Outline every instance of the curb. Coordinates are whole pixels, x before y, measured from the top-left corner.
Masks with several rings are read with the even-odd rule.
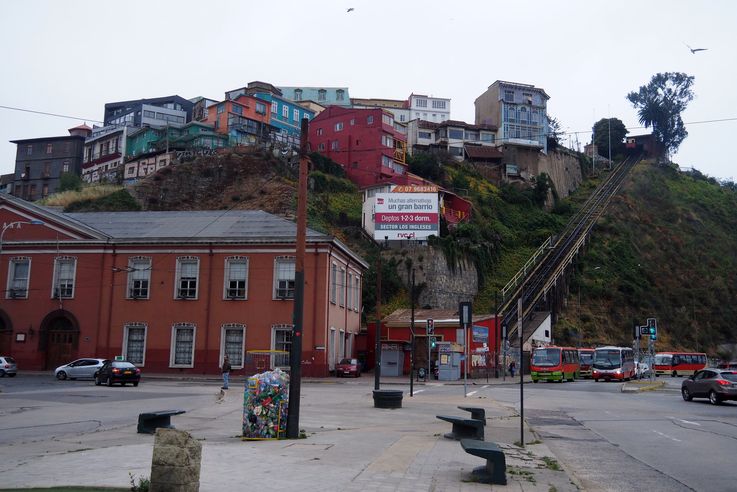
[[[657,381],[650,383],[624,383],[621,388],[621,392],[626,393],[635,393],[649,391],[655,391],[662,388],[666,385],[665,381]]]

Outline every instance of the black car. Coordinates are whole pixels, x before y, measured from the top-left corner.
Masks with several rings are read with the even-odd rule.
[[[111,386],[116,383],[120,383],[123,387],[127,383],[132,383],[134,387],[139,385],[141,374],[141,370],[131,363],[126,361],[106,361],[99,370],[95,373],[94,377],[95,385],[107,384],[107,386]]]
[[[711,403],[716,405],[726,400],[737,400],[737,371],[729,369],[708,368],[703,370],[697,371],[694,375],[683,381],[682,386],[682,396],[685,401],[690,401],[694,398],[708,398]]]

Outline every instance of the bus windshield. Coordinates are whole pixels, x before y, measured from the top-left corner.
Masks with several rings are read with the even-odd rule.
[[[656,354],[654,361],[654,365],[661,365],[668,366],[672,365],[672,355],[668,354],[658,354],[657,356]]]
[[[548,348],[546,349],[536,349],[533,353],[532,361],[532,365],[537,366],[546,366],[551,367],[556,366],[560,364],[561,356],[561,350],[557,348]]]
[[[593,355],[595,355],[591,352],[580,352],[579,355],[580,364],[585,365],[591,365],[593,360]]]
[[[611,350],[604,349],[606,350],[596,350],[594,356],[593,363],[593,367],[599,369],[611,369],[621,367],[622,364],[620,351],[611,349]]]

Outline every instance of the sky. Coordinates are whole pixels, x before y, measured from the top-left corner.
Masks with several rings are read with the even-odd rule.
[[[689,135],[673,158],[675,163],[721,179],[737,180],[737,172],[728,146],[737,131],[737,2],[730,0],[695,1],[669,0],[566,1],[426,0],[283,0],[276,4],[242,0],[177,1],[19,0],[0,3],[0,106],[74,116],[75,120],[0,108],[0,174],[13,172],[17,147],[8,140],[68,135],[68,128],[102,119],[105,102],[173,95],[222,99],[224,92],[257,80],[285,86],[349,87],[350,97],[405,99],[412,93],[451,98],[451,119],[474,123],[474,100],[496,80],[533,84],[549,94],[548,113],[562,123],[564,145],[590,142],[593,123],[604,117],[620,118],[634,135],[645,133],[627,96],[660,72],[684,72],[695,77],[693,101],[682,115]],[[694,54],[686,46],[709,49]]]

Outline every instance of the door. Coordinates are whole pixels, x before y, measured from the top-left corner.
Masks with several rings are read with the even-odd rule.
[[[46,359],[46,368],[55,368],[67,362],[73,358],[74,348],[76,344],[77,336],[76,332],[63,330],[65,331],[48,331],[48,341]]]

